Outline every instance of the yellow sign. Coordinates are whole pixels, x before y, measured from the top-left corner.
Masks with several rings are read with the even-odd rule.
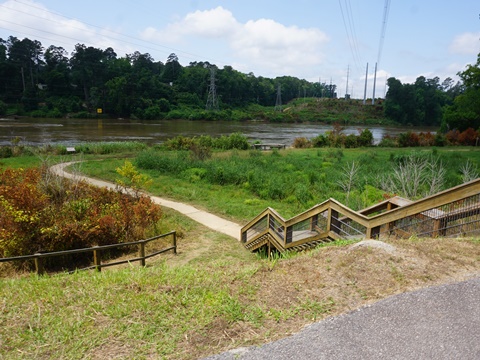
[[[97,114],[102,114],[103,113],[103,109],[101,108],[97,108]]]

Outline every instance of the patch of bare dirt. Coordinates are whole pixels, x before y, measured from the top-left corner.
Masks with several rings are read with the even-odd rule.
[[[291,259],[270,262],[266,261],[260,269],[246,281],[254,293],[245,294],[245,283],[240,280],[231,284],[231,292],[239,297],[247,312],[256,307],[262,308],[264,316],[260,324],[248,321],[228,323],[219,318],[200,333],[191,333],[180,346],[186,358],[196,358],[244,346],[256,345],[276,340],[297,332],[312,322],[350,311],[392,295],[440,284],[464,280],[480,275],[480,243],[474,241],[451,239],[423,239],[415,241],[407,240],[389,240],[386,244],[354,245],[343,247],[328,247],[301,254]]]

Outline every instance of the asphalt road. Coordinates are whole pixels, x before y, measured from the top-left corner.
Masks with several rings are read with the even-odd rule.
[[[463,282],[427,288],[413,292],[396,295],[357,310],[310,325],[297,334],[287,338],[258,347],[238,349],[206,358],[210,360],[227,360],[240,359],[244,360],[263,359],[287,360],[318,359],[406,359],[443,359],[480,360],[480,277]]]

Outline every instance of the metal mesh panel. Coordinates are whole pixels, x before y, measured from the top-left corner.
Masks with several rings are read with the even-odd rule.
[[[396,221],[388,227],[383,227],[384,234],[391,233],[401,237],[408,237],[413,235],[425,237],[456,237],[480,235],[480,194],[463,199],[454,201],[450,203],[418,213]]]

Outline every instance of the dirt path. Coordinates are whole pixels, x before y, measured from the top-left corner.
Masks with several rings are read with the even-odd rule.
[[[240,225],[222,218],[215,215],[198,209],[190,205],[173,201],[155,196],[151,196],[152,201],[162,206],[173,209],[207,227],[213,230],[217,231],[240,240],[240,233],[241,227]],[[71,179],[83,180],[92,185],[112,189],[116,189],[116,184],[109,182],[71,173],[65,171],[65,168],[77,162],[67,162],[52,166],[51,169],[54,173],[60,176]]]

